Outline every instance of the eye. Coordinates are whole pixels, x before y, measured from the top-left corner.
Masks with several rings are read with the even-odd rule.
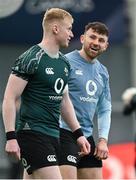
[[[89,35],[90,39],[91,39],[95,40],[96,38],[96,36],[95,35],[91,35],[90,37]]]
[[[100,38],[99,41],[99,42],[104,43],[106,42],[104,38]]]
[[[69,27],[68,30],[71,31],[72,29],[72,27]]]

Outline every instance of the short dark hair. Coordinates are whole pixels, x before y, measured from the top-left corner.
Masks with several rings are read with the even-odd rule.
[[[105,35],[108,37],[109,36],[109,32],[108,28],[104,23],[98,22],[92,22],[88,23],[85,27],[85,29],[84,33],[86,33],[90,28],[94,30],[94,32],[96,32],[100,34]]]

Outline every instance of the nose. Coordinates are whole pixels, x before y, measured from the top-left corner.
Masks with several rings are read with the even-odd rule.
[[[73,39],[74,35],[72,31],[71,31],[70,37],[71,36]]]
[[[95,38],[97,39],[93,40],[93,43],[96,45],[100,44],[99,43],[99,39]]]

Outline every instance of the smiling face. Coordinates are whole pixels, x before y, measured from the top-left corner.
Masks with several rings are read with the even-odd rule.
[[[108,38],[106,34],[102,34],[95,30],[91,28],[89,28],[85,33],[83,36],[82,34],[80,39],[82,44],[82,48],[81,52],[83,56],[86,60],[91,61],[98,56],[107,49],[108,45]]]

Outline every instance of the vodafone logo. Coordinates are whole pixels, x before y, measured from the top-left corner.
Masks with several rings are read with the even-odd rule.
[[[92,96],[95,95],[95,94],[97,90],[97,86],[95,82],[91,80],[89,80],[88,82],[87,80],[86,86],[86,90],[88,95]]]
[[[54,88],[56,93],[59,94],[60,94],[64,86],[64,82],[63,79],[59,78],[57,78],[57,80],[55,82]]]
[[[85,97],[86,96],[80,96],[80,100],[84,102],[93,103],[91,102],[96,103],[97,103],[96,99],[93,97],[95,94],[97,90],[97,86],[95,82],[91,80],[88,80],[86,83],[86,91],[89,96]]]

